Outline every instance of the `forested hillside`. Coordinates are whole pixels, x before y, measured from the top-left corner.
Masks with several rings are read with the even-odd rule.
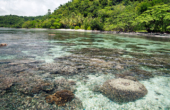
[[[152,32],[170,32],[170,5],[169,0],[72,0],[72,1],[60,6],[50,15],[45,15],[44,19],[29,20],[23,23],[24,22],[16,22],[16,24],[20,24],[18,27],[22,27],[21,26],[21,23],[23,28],[49,28],[53,29],[64,28],[78,29],[95,30],[117,31],[124,31],[128,32],[133,31],[147,32],[145,31]]]
[[[21,28],[24,22],[29,21],[42,19],[43,17],[44,16],[30,17],[21,16],[13,15],[7,15],[5,16],[0,16],[0,27],[10,27]]]

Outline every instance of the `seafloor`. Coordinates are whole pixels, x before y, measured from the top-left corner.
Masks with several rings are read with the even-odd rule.
[[[99,45],[86,39],[76,38],[79,42],[61,42],[66,39],[62,37],[57,38],[60,42],[56,43],[55,39],[41,43],[43,45],[37,45],[32,39],[30,44],[24,44],[26,43],[25,39],[23,45],[10,41],[8,47],[0,47],[0,110],[75,110],[170,110],[170,57],[170,49],[158,49],[157,52],[153,51],[155,47],[150,46],[145,43],[141,44],[142,46],[130,44],[126,44],[126,49],[120,48],[112,48],[110,45],[121,47],[121,39],[117,39],[118,44],[114,43],[109,45],[110,41],[107,46],[104,41],[108,38],[98,39]],[[110,99],[101,93],[100,88],[104,82],[111,79],[124,77],[125,76],[130,76],[134,77],[145,86],[148,91],[147,95],[134,101],[126,102],[117,102]],[[75,98],[69,102],[67,102],[65,106],[58,106],[54,103],[50,104],[45,101],[45,97],[61,90],[68,90],[75,94]],[[48,45],[50,49],[45,49],[46,42],[50,42]],[[148,46],[150,53],[146,50],[145,46]],[[46,51],[47,54],[43,55],[41,51]],[[94,46],[89,46],[89,43],[93,43]],[[21,50],[23,54],[18,54]],[[18,46],[23,47],[20,50]],[[67,48],[73,46],[70,50]],[[19,38],[13,37],[14,40]],[[64,52],[63,53],[63,49],[68,51]],[[59,46],[54,46],[59,43]],[[29,49],[26,45],[29,45]],[[104,46],[108,48],[103,48]],[[102,47],[100,43],[102,43]]]

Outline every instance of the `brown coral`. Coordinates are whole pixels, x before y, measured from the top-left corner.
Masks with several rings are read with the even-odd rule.
[[[117,78],[119,79],[114,79],[106,81],[101,88],[102,89],[100,89],[103,94],[112,100],[116,101],[117,102],[124,102],[133,101],[140,98],[145,96],[147,93],[148,92],[144,85],[138,82],[139,81],[128,80],[130,79]]]
[[[7,46],[7,44],[6,43],[2,43],[1,42],[0,47],[3,46]]]
[[[47,103],[51,103],[55,102],[56,105],[60,106],[64,106],[66,102],[67,103],[69,101],[71,101],[74,97],[74,95],[71,91],[67,90],[61,90],[63,91],[58,91],[52,95],[50,95],[46,97],[46,101]]]

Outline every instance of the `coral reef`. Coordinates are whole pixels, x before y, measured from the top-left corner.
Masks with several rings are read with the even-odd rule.
[[[46,97],[46,101],[47,103],[51,103],[55,102],[56,105],[60,106],[64,106],[68,101],[72,101],[72,100],[74,97],[74,95],[71,91],[67,90],[61,90],[63,91],[58,91],[52,95],[50,95]]]
[[[54,89],[54,85],[53,83],[49,81],[45,81],[39,78],[40,79],[36,78],[38,79],[34,78],[26,78],[28,79],[23,79],[17,82],[15,88],[16,90],[21,92],[25,94],[33,96],[35,94],[37,94],[41,92],[52,92]]]
[[[11,77],[5,76],[1,75],[3,76],[0,76],[0,96],[3,95],[6,91],[6,90],[11,88],[11,87],[16,81],[15,77]]]
[[[73,75],[78,73],[78,68],[74,66],[70,65],[66,64],[68,65],[66,65],[62,63],[51,63],[43,65],[39,68],[46,71],[50,71],[51,74],[55,74],[68,75]]]
[[[114,79],[106,81],[102,86],[100,89],[103,94],[104,95],[111,99],[111,100],[115,101],[119,103],[133,101],[142,97],[146,95],[148,91],[147,90],[144,85],[138,82],[139,81],[128,80],[130,79],[117,78],[119,79]]]
[[[71,92],[75,92],[75,90],[76,90],[74,86],[75,84],[75,82],[71,81],[71,82],[68,80],[64,78],[60,78],[62,79],[55,80],[54,84],[56,88],[56,91],[66,90],[70,90]]]
[[[129,76],[130,76],[134,77],[139,80],[142,80],[152,78],[154,77],[151,72],[150,72],[143,70],[140,69],[136,67],[134,67],[134,68],[126,70],[127,71],[122,71],[124,72],[120,74],[116,74],[115,77],[118,78],[122,78],[129,79],[124,77]]]

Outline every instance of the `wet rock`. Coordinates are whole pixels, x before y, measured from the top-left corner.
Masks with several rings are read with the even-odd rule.
[[[145,96],[147,93],[148,92],[144,85],[138,82],[139,81],[128,80],[130,79],[117,78],[119,79],[114,79],[106,81],[102,86],[100,89],[103,94],[104,95],[108,97],[110,99],[119,103],[133,101]]]

